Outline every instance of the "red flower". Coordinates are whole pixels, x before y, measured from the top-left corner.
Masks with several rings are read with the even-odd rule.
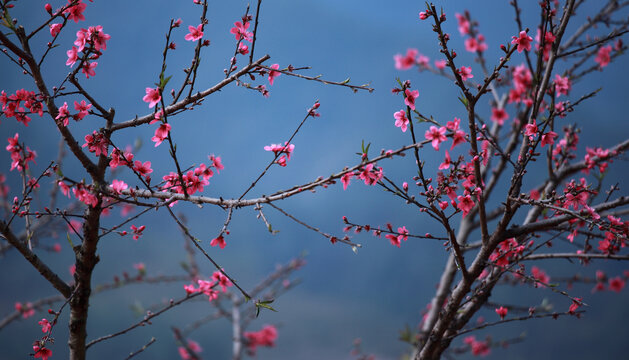
[[[149,103],[149,108],[153,108],[161,99],[161,94],[160,96],[159,88],[155,88],[155,89],[146,87],[145,92],[146,90],[146,94],[143,98],[143,101]]]
[[[445,141],[446,139],[445,132],[446,134],[446,128],[442,126],[442,127],[438,128],[435,126],[431,126],[430,129],[425,132],[425,136],[427,140],[432,140],[431,143],[434,149],[438,151],[439,149],[439,145],[440,143]]]
[[[498,109],[499,108],[492,108],[492,113],[491,120],[498,123],[499,125],[503,125],[505,120],[507,120],[509,117],[506,111],[502,108]]]
[[[405,132],[410,121],[406,118],[406,114],[404,110],[400,110],[400,111],[394,113],[394,118],[396,119],[395,124],[396,127],[400,127],[403,132]]]
[[[279,76],[281,75],[281,73],[277,71],[271,70],[269,73],[268,78],[270,85],[273,85],[274,79]],[[279,69],[279,64],[275,64],[271,65],[272,70],[273,69]]]
[[[218,237],[211,240],[210,245],[213,246],[213,247],[218,245],[222,250],[226,245],[226,243],[222,234],[218,236]]]
[[[521,31],[518,37],[514,36],[512,37],[513,39],[511,43],[517,45],[517,50],[518,52],[522,52],[523,50],[530,51],[531,49],[531,42],[533,39],[529,36],[527,35],[526,31]]]
[[[610,54],[612,49],[611,45],[607,45],[600,48],[599,49],[597,55],[594,60],[598,63],[601,69],[609,64],[611,60]]]
[[[202,38],[204,34],[203,33],[203,24],[199,24],[196,28],[193,26],[189,26],[189,34],[185,35],[185,40],[190,41],[196,41]]]
[[[504,319],[508,312],[508,309],[502,306],[500,307],[495,309],[495,312],[500,316],[501,320],[505,320]]]
[[[407,88],[405,91],[405,98],[404,103],[408,106],[413,110],[415,110],[415,100],[419,95],[419,94],[418,90],[411,91]]]
[[[609,289],[616,292],[619,292],[624,288],[625,284],[625,280],[618,276],[618,277],[613,278],[609,279]]]
[[[468,79],[474,78],[471,72],[471,67],[467,67],[463,66],[460,68],[459,68],[458,72],[460,75],[463,81],[465,81]]]
[[[34,358],[41,358],[42,360],[46,360],[53,355],[51,350],[44,347],[40,347],[37,345],[33,345],[33,350],[35,351]]]

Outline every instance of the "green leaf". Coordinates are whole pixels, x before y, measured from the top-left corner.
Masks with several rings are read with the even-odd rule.
[[[350,82],[350,77],[348,77],[348,78],[341,82],[341,84],[346,84]]]
[[[160,88],[163,90],[172,77],[172,75],[165,78],[162,78],[160,81]]]
[[[72,248],[74,248],[74,246],[69,233],[65,233],[67,234],[67,240],[71,247]]]
[[[278,312],[273,307],[268,304],[270,304],[274,302],[274,298],[270,300],[262,301],[258,301],[255,303],[256,307],[256,317],[258,317],[259,313],[261,308],[264,308],[270,310],[274,312]]]
[[[468,106],[468,102],[467,98],[463,95],[459,96],[458,98],[461,102],[467,109]]]

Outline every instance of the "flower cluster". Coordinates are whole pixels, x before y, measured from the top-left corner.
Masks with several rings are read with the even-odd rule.
[[[31,120],[31,118],[26,114],[38,114],[41,118],[43,115],[43,108],[42,97],[34,92],[22,89],[15,91],[15,94],[7,95],[3,89],[0,93],[0,104],[2,104],[2,109],[4,116],[8,118],[15,117],[17,121],[23,123],[26,127]]]
[[[215,271],[212,276],[211,280],[207,281],[205,280],[197,280],[198,287],[195,287],[194,284],[184,285],[184,289],[188,295],[201,292],[208,296],[208,300],[211,302],[217,298],[220,292],[214,289],[215,287],[220,286],[222,292],[226,292],[228,287],[233,286],[232,282],[220,271]]]
[[[82,65],[82,71],[86,77],[95,76],[95,69],[98,64],[96,61],[89,62],[88,60],[97,60],[102,54],[102,50],[106,50],[107,46],[107,41],[112,37],[109,35],[104,33],[102,26],[98,25],[96,26],[92,26],[87,29],[81,28],[76,34],[76,39],[72,48],[66,52],[68,57],[68,58],[65,64],[72,67],[78,60]],[[79,56],[79,52],[83,52],[83,56]]]
[[[28,162],[35,162],[36,152],[32,151],[27,145],[26,148],[19,144],[19,135],[17,132],[12,138],[8,138],[8,144],[5,149],[9,152],[12,159],[10,171],[17,168],[18,171],[22,171],[28,169]]]
[[[277,144],[272,144],[264,147],[264,151],[270,151],[274,153],[276,158],[279,154],[280,155],[278,159],[274,162],[283,167],[285,167],[288,161],[291,157],[291,155],[294,150],[295,145],[285,142],[285,145]]]
[[[277,330],[275,326],[271,325],[265,325],[262,329],[256,332],[245,332],[244,335],[247,345],[248,349],[251,354],[255,354],[257,346],[268,347],[273,347],[278,336]]]
[[[224,168],[219,157],[214,157],[213,155],[209,157],[211,163],[207,165],[203,164],[196,168],[187,172],[180,177],[178,173],[172,172],[162,177],[165,182],[160,188],[164,191],[169,191],[183,194],[184,190],[180,180],[183,179],[187,194],[191,195],[197,192],[203,192],[205,186],[209,185],[209,180],[214,174],[212,168],[215,168],[217,171]]]
[[[521,244],[518,244],[515,238],[511,238],[501,242],[492,253],[489,258],[496,266],[503,267],[507,266],[518,258],[522,254],[525,249],[525,246]]]
[[[178,347],[178,352],[182,360],[189,360],[194,358],[198,358],[198,356],[193,357],[190,353],[189,355],[188,349],[194,353],[196,355],[201,352],[202,352],[202,349],[198,343],[194,341],[188,339],[187,346],[187,350],[185,346]]]
[[[104,155],[106,156],[108,152],[108,148],[109,142],[107,138],[101,133],[96,131],[92,131],[94,132],[85,136],[85,144],[81,147],[88,147],[88,151],[95,153],[96,156]]]

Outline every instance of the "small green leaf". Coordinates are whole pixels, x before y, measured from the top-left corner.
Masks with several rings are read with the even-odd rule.
[[[172,75],[165,78],[162,78],[160,81],[160,88],[163,89],[165,88],[167,84],[170,80],[172,77]]]
[[[468,102],[467,98],[463,95],[459,96],[458,98],[461,102],[467,109],[468,106]]]
[[[348,77],[348,78],[341,82],[341,84],[346,84],[350,82],[350,77]]]
[[[67,233],[67,240],[71,247],[72,248],[74,248],[74,246],[69,233]]]
[[[356,246],[352,246],[352,251],[356,254],[358,254],[358,247]]]

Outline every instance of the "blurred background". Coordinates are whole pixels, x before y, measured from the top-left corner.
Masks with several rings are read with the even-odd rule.
[[[271,86],[261,77],[252,84],[265,84],[270,91],[269,98],[233,84],[207,98],[201,106],[169,120],[183,168],[207,161],[208,154],[221,156],[225,169],[211,179],[204,195],[227,198],[238,197],[272,159],[263,146],[286,141],[315,101],[319,99],[321,118],[309,119],[293,141],[296,147],[287,168],[274,167],[247,196],[256,197],[324,177],[358,163],[361,141],[371,144],[370,156],[377,156],[381,149],[396,149],[411,142],[410,136],[394,126],[393,113],[402,108],[402,99],[390,93],[398,78],[411,81],[413,88],[419,90],[418,109],[443,123],[466,114],[452,81],[426,72],[395,70],[393,56],[414,47],[433,61],[440,58],[437,41],[429,23],[417,19],[424,3],[415,1],[263,1],[254,58],[270,54],[269,64],[311,66],[304,74],[339,81],[350,77],[353,84],[369,84],[376,89],[373,93],[320,84],[282,75]],[[278,234],[271,235],[251,207],[235,210],[224,250],[208,246],[220,230],[227,214],[220,207],[179,204],[174,209],[186,215],[191,232],[202,240],[202,245],[246,290],[253,287],[279,264],[305,253],[307,265],[295,274],[301,283],[272,304],[278,312],[263,311],[248,330],[258,330],[265,324],[275,324],[280,332],[275,348],[259,348],[258,359],[349,359],[353,341],[361,337],[363,350],[381,359],[398,359],[410,348],[398,338],[400,330],[416,327],[433,294],[447,256],[440,241],[410,239],[399,248],[369,234],[349,234],[354,242],[364,245],[356,254],[345,244],[331,244],[327,239],[299,225],[266,205],[263,211]],[[44,65],[44,76],[50,87],[67,76],[66,55],[80,27],[99,25],[111,36],[93,78],[79,80],[103,106],[116,108],[116,123],[151,113],[142,97],[157,82],[169,19],[182,19],[182,26],[173,32],[177,49],[169,53],[167,75],[174,75],[167,89],[178,87],[193,54],[194,44],[184,40],[188,25],[198,25],[201,8],[188,1],[98,1],[87,4],[85,23],[70,22]],[[627,291],[591,293],[593,285],[576,285],[569,290],[590,305],[582,318],[545,319],[513,323],[475,333],[477,339],[506,340],[526,334],[525,342],[505,348],[493,348],[487,359],[621,358],[629,349],[626,341]],[[325,232],[343,236],[342,215],[359,224],[406,226],[411,233],[443,235],[433,221],[382,190],[354,180],[344,192],[341,183],[278,202],[279,207]],[[181,232],[166,212],[150,212],[132,224],[147,226],[139,241],[113,234],[99,242],[100,262],[95,271],[93,284],[106,283],[124,272],[135,274],[134,263],[145,263],[147,275],[183,274],[180,263],[186,259]],[[627,77],[623,75],[628,58],[620,57],[601,72],[595,72],[573,86],[569,99],[573,100],[602,86],[604,90],[561,121],[561,126],[577,122],[583,128],[579,156],[585,154],[585,145],[608,147],[626,138]],[[481,71],[459,37],[454,14],[469,9],[488,45],[486,56],[491,65],[502,55],[498,45],[508,43],[518,31],[513,10],[506,1],[439,1],[448,17],[445,27],[458,54],[457,65],[472,66],[475,81],[481,79]],[[95,296],[91,302],[88,334],[90,339],[119,330],[142,319],[133,311],[183,296],[182,284],[160,285],[132,285]],[[122,358],[155,336],[158,341],[138,358],[173,359],[179,355],[169,326],[181,327],[215,310],[204,301],[176,308],[144,327],[89,349],[90,359]],[[202,50],[197,89],[207,89],[223,79],[236,43],[229,31],[245,12],[246,1],[211,1],[204,38],[212,43]],[[31,301],[56,293],[15,250],[0,256],[0,318],[13,311],[14,303]],[[58,137],[50,118],[35,116],[27,128],[12,119],[1,119],[2,140],[17,133],[38,155],[32,172],[41,171],[56,156]],[[114,140],[118,146],[143,144],[134,159],[152,162],[154,180],[175,169],[166,146],[152,147],[153,125],[116,133]],[[33,317],[13,323],[0,331],[0,359],[24,359],[42,333],[36,322],[48,314],[40,311]],[[550,300],[558,311],[567,311],[570,301],[543,288],[500,286],[495,290],[491,301],[528,307]],[[231,357],[231,326],[224,318],[204,326],[189,336],[203,347],[203,359],[223,359]],[[610,276],[622,275],[625,264],[597,261],[585,267],[566,261],[537,263],[554,279],[579,274],[591,277],[600,268]],[[64,232],[57,238],[41,240],[45,245],[61,244],[62,252],[37,252],[69,282],[73,255]],[[0,88],[11,94],[17,89],[36,90],[32,81],[5,57],[0,57]],[[28,31],[48,19],[42,2],[16,1],[12,14]],[[413,184],[414,159],[410,156],[378,163],[389,178]],[[67,358],[66,310],[54,332],[53,359]],[[619,183],[624,194],[627,173],[625,161],[614,161],[602,188]],[[103,125],[102,120],[93,116],[70,124],[78,139]],[[9,153],[3,153],[0,163],[13,197],[22,187],[17,172],[9,172]],[[534,29],[539,18],[538,2],[522,2],[524,25]],[[569,34],[602,4],[593,0],[581,8],[568,30]],[[421,153],[431,170],[442,161],[443,153],[425,147]],[[83,174],[75,161],[66,157],[64,175],[80,180]],[[32,47],[39,55],[50,38],[46,30],[33,39]],[[199,256],[202,274],[209,276],[215,269]],[[524,190],[537,185],[535,170],[525,180]],[[104,221],[111,226],[121,220],[119,209]],[[492,308],[480,312],[487,321],[498,320]],[[115,177],[136,185],[129,172]],[[481,117],[489,119],[489,105],[483,105]],[[514,56],[514,66],[525,60],[521,55]],[[46,205],[47,184],[40,194]],[[456,339],[452,346],[463,346],[462,339]],[[61,7],[62,1],[53,1],[53,8]]]

